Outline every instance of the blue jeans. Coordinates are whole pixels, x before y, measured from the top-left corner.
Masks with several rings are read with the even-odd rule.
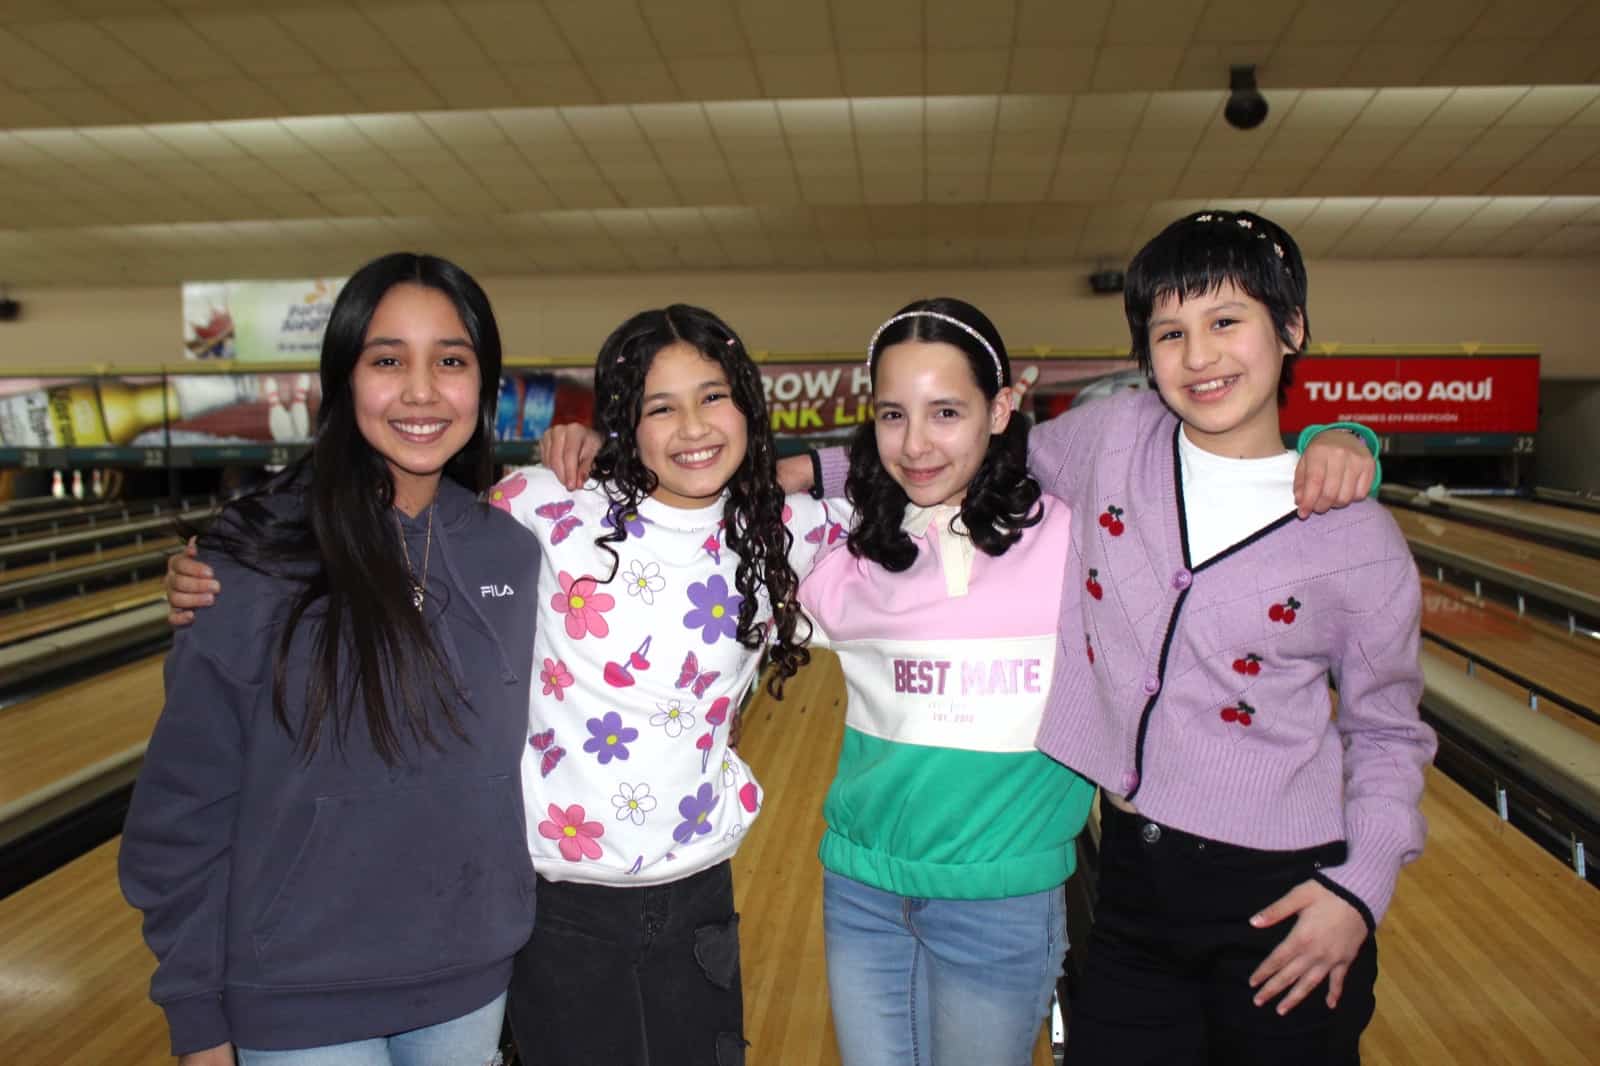
[[[826,870],[824,874],[824,919],[830,1000],[842,1062],[851,1066],[1027,1066],[1066,952],[1065,897],[1061,886],[1026,896],[981,900],[920,899],[891,894]]]
[[[498,1046],[507,995],[503,993],[490,1003],[470,1013],[448,1021],[390,1036],[304,1049],[278,1051],[235,1049],[239,1066],[499,1066],[500,1058]]]

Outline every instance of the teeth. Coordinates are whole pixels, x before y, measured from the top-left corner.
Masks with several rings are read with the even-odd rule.
[[[690,464],[702,462],[709,460],[717,454],[717,449],[713,448],[693,452],[681,453],[677,456],[677,460],[682,463]]]
[[[1191,386],[1190,390],[1195,393],[1205,393],[1217,390],[1232,382],[1233,378],[1225,378]]]
[[[400,432],[413,435],[429,435],[438,431],[445,427],[448,423],[440,421],[432,422],[399,422],[393,423]]]

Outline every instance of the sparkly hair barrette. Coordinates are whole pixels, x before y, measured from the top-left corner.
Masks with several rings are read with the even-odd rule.
[[[1253,222],[1245,217],[1218,215],[1207,213],[1195,216],[1194,221],[1198,223],[1214,222],[1221,223],[1232,221],[1240,227],[1248,231],[1253,231],[1255,227]],[[1286,260],[1285,250],[1281,244],[1275,240],[1271,240],[1272,246],[1279,260]],[[1254,233],[1258,239],[1270,240],[1265,232]]]
[[[867,364],[869,368],[880,337],[888,327],[903,320],[920,317],[932,318],[955,326],[975,339],[988,354],[993,362],[996,373],[997,383],[1003,385],[1005,381],[1002,360],[990,342],[974,327],[952,316],[930,310],[914,310],[898,314],[885,321],[873,334],[867,349]]]

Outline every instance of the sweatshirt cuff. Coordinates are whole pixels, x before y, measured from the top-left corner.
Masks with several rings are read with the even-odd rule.
[[[1313,874],[1313,879],[1352,906],[1361,915],[1370,936],[1376,932],[1377,922],[1366,903],[1343,885],[1321,872]]]
[[[816,452],[816,462],[814,468],[820,468],[822,475],[822,493],[824,497],[839,498],[845,496],[845,486],[849,470],[849,450],[843,447],[830,447]]]
[[[1302,430],[1296,444],[1296,451],[1303,454],[1307,446],[1316,435],[1326,430],[1343,430],[1353,433],[1362,440],[1374,457],[1375,467],[1373,483],[1369,491],[1369,498],[1377,498],[1382,481],[1381,448],[1379,439],[1375,432],[1363,424],[1356,422],[1337,422],[1328,424],[1310,424]]]
[[[170,1033],[172,1055],[178,1056],[204,1050],[230,1042],[230,1029],[224,1012],[220,993],[207,993],[161,1004],[166,1016]]]

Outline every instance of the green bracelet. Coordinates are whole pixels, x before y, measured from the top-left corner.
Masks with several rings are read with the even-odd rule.
[[[1296,451],[1303,454],[1306,447],[1317,434],[1326,430],[1344,430],[1355,434],[1362,440],[1374,457],[1375,467],[1373,483],[1369,493],[1369,498],[1377,498],[1382,479],[1381,448],[1379,438],[1375,432],[1363,424],[1355,422],[1336,422],[1329,424],[1317,424],[1309,425],[1301,432],[1296,445]]]

